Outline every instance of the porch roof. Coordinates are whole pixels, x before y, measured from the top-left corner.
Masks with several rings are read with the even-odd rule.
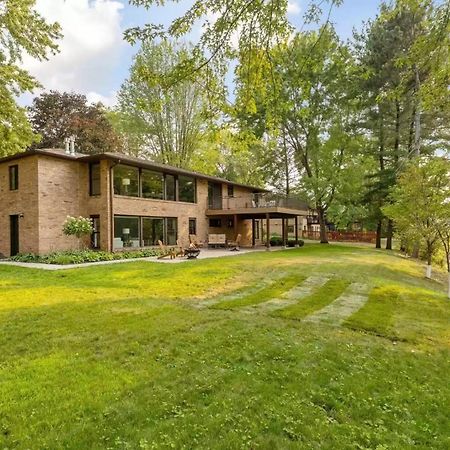
[[[308,210],[303,210],[284,207],[273,206],[269,207],[253,207],[247,208],[225,209],[206,209],[206,216],[209,217],[237,216],[242,219],[262,219],[267,218],[267,214],[270,219],[283,218],[292,218],[298,216],[308,216]]]

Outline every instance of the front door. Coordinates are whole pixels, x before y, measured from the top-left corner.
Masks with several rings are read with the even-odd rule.
[[[208,208],[211,209],[222,209],[222,185],[218,183],[213,183],[209,182],[208,185]]]
[[[11,215],[10,218],[10,255],[13,256],[18,254],[19,252],[19,215]]]

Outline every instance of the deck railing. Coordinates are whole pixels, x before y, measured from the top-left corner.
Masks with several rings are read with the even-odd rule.
[[[248,196],[232,197],[215,197],[207,199],[207,209],[220,210],[250,208],[263,208],[280,207],[307,211],[308,207],[306,203],[297,198],[269,193],[258,193],[254,194],[249,194]]]

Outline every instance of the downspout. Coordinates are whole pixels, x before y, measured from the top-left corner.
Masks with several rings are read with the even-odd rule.
[[[110,220],[110,251],[113,252],[114,248],[113,246],[114,242],[114,217],[113,206],[114,206],[113,199],[114,195],[113,172],[113,168],[122,162],[119,159],[118,161],[112,164],[109,169],[109,186]]]

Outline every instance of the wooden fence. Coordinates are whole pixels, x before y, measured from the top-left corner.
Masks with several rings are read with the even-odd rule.
[[[358,231],[328,231],[328,239],[331,241],[343,241],[360,242],[375,243],[376,239],[376,231],[364,231],[366,232]],[[306,239],[319,240],[320,238],[320,231],[302,231],[302,237]]]

